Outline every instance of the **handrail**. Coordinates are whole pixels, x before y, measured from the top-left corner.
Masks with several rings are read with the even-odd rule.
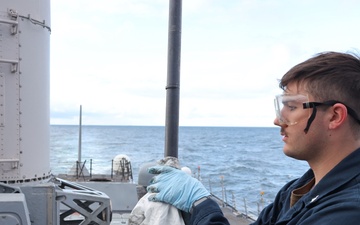
[[[51,30],[50,26],[49,26],[45,24],[45,20],[42,21],[42,22],[38,20],[31,18],[30,14],[29,13],[27,17],[25,16],[19,15],[20,18],[26,19],[28,20],[35,25],[37,25],[42,26],[42,27],[47,29],[50,33],[51,31]]]
[[[8,63],[17,64],[20,62],[17,60],[6,59],[0,58],[0,59],[0,63]]]
[[[21,160],[19,159],[0,159],[0,162],[18,162]]]
[[[16,12],[12,11],[11,16],[12,14],[13,18],[17,18],[18,17],[29,20],[29,21],[35,25],[39,25],[47,29],[50,33],[51,31],[51,30],[50,26],[46,25],[44,20],[41,23],[41,21],[31,18],[30,14],[27,16],[18,15]],[[13,25],[12,26],[12,34],[16,34],[17,33],[18,21],[14,20],[8,20],[0,19],[0,23],[7,24]]]
[[[6,20],[0,19],[0,23],[9,24],[14,25],[18,25],[18,21],[10,20]]]

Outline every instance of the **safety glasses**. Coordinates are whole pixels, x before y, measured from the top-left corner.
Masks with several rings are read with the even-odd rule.
[[[338,103],[343,104],[347,109],[348,114],[354,118],[356,122],[360,123],[360,119],[356,112],[345,104],[339,101],[333,100],[322,102],[309,102],[308,97],[304,95],[281,95],[276,95],[274,101],[276,116],[281,126],[285,124],[289,126],[294,125],[298,123],[303,120],[307,119],[307,125],[303,132],[307,133],[312,122],[316,116],[318,106],[326,106],[330,107]]]
[[[307,96],[303,95],[277,95],[274,100],[275,110],[276,116],[280,124],[285,124],[289,126],[294,125],[298,123],[303,120],[308,119],[310,116],[310,110],[304,110],[304,103],[310,102]]]

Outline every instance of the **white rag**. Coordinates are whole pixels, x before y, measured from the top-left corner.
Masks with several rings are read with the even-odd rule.
[[[160,202],[153,202],[148,200],[148,197],[153,193],[148,193],[142,197],[132,211],[129,220],[129,225],[185,225],[180,211],[172,205]]]
[[[130,216],[128,225],[185,225],[183,218],[180,211],[175,207],[169,204],[161,202],[153,202],[148,200],[149,196],[153,195],[153,193],[147,193],[140,199],[132,211]],[[171,157],[167,157],[158,162],[159,165],[166,165],[174,167],[179,169],[179,163],[177,158]]]

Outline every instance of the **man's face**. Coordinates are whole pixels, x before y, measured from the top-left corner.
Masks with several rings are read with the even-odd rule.
[[[308,120],[312,112],[312,109],[303,109],[303,103],[315,100],[302,88],[296,84],[289,84],[283,95],[277,96],[275,100],[275,107],[277,116],[274,122],[274,124],[281,127],[281,134],[283,137],[284,146],[283,150],[286,155],[293,158],[301,160],[306,160],[308,161],[315,157],[317,153],[318,144],[322,144],[319,141],[321,137],[321,119],[316,119],[322,115],[317,115],[312,124],[308,133],[303,132],[307,124]]]

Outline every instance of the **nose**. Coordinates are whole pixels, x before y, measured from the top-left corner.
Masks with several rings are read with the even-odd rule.
[[[273,122],[275,124],[273,125],[280,126],[279,120],[276,116]]]
[[[274,125],[282,127],[288,126],[284,123],[281,123],[278,117],[276,117],[273,122],[274,124]]]

